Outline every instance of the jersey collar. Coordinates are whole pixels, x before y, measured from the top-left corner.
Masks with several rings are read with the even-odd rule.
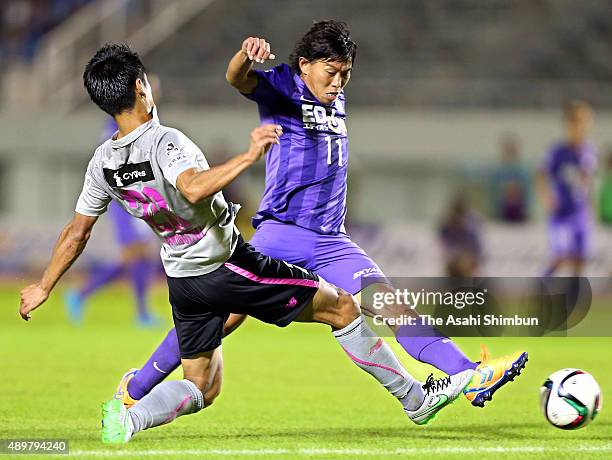
[[[125,136],[120,139],[116,140],[111,138],[111,147],[114,149],[122,148],[132,143],[148,130],[150,128],[155,125],[159,125],[159,120],[156,107],[154,106],[152,113],[152,119],[136,128]]]

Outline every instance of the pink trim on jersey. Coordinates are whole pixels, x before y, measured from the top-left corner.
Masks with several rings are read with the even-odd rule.
[[[304,286],[318,289],[319,285],[319,282],[314,280],[306,279],[278,278],[266,278],[260,277],[250,272],[231,263],[227,262],[223,265],[232,271],[252,281],[262,284],[269,284],[273,285],[277,284],[282,285],[293,285]]]
[[[375,367],[381,368],[389,371],[401,377],[404,377],[404,375],[396,370],[390,367],[385,366],[380,364],[359,359],[348,351],[348,350],[343,347],[344,350],[347,355],[354,361],[359,364]]]
[[[191,244],[200,241],[206,234],[208,232],[200,227],[185,233],[177,234],[171,236],[163,237],[166,242],[171,246],[176,246],[186,244]]]

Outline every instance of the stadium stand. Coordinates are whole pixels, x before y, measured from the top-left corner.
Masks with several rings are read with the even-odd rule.
[[[598,101],[600,107],[612,107],[612,93],[609,83],[612,79],[612,14],[607,1],[587,0],[577,4],[568,0],[538,0],[527,2],[516,0],[435,0],[424,2],[416,0],[352,1],[351,6],[322,0],[293,1],[290,8],[281,0],[234,0],[230,2],[200,0],[207,5],[174,33],[147,52],[147,61],[166,83],[167,99],[182,104],[241,104],[240,100],[223,81],[226,60],[239,46],[242,38],[250,34],[264,35],[275,47],[279,58],[285,58],[292,48],[294,36],[307,28],[312,20],[330,18],[342,19],[349,23],[359,44],[357,75],[348,91],[353,105],[376,105],[405,104],[413,106],[454,107],[555,107],[564,101],[565,95],[579,90],[582,97]],[[50,2],[15,0],[2,3],[3,20],[18,26],[3,27],[4,56],[16,53],[30,59],[35,52],[41,36],[61,19],[89,0],[57,0]],[[142,12],[158,0],[126,0],[127,21],[133,23],[148,16]],[[28,22],[40,17],[42,3],[50,5],[49,21],[39,27],[27,27]],[[93,0],[99,3],[112,0]]]

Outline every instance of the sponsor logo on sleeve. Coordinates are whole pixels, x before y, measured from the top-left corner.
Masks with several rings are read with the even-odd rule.
[[[384,277],[384,273],[377,267],[369,267],[358,271],[353,274],[353,279],[355,279],[375,276],[380,277]]]
[[[103,168],[104,176],[107,182],[110,186],[115,188],[128,186],[138,182],[146,182],[155,180],[150,161],[140,163],[126,164],[116,170],[112,169]]]
[[[171,156],[179,152],[179,148],[172,142],[168,142],[166,145],[166,151],[167,155]]]

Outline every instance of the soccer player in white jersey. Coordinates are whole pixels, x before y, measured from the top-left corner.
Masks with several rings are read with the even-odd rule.
[[[88,63],[83,76],[85,86],[93,102],[114,118],[118,126],[118,134],[97,148],[89,164],[74,216],[61,233],[42,278],[21,291],[20,314],[24,320],[29,320],[33,311],[45,302],[56,283],[83,251],[96,220],[114,199],[131,214],[146,221],[162,242],[161,256],[166,274],[184,374],[184,380],[163,382],[129,409],[114,398],[103,405],[102,441],[116,443],[126,442],[137,432],[172,421],[179,416],[194,413],[212,404],[220,391],[222,370],[221,343],[224,322],[231,313],[242,313],[282,327],[293,321],[316,322],[330,325],[336,339],[352,361],[375,378],[399,401],[410,418],[418,424],[426,423],[460,394],[470,381],[473,369],[421,385],[401,366],[386,343],[375,336],[361,318],[359,306],[353,296],[333,286],[313,272],[263,255],[242,240],[234,224],[237,206],[225,201],[221,190],[264,155],[271,144],[278,143],[282,130],[278,124],[266,124],[252,131],[248,150],[215,167],[209,167],[200,149],[180,131],[161,125],[156,116],[153,96],[140,58],[125,45],[109,44],[98,50]]]

